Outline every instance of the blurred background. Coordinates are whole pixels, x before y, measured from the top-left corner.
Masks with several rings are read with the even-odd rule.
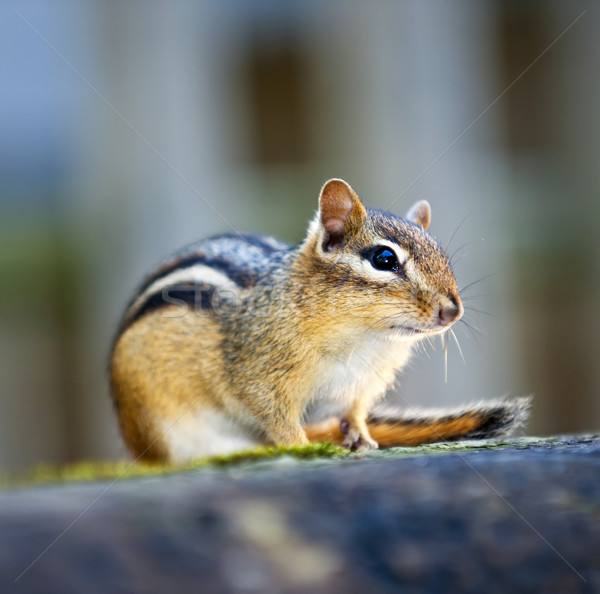
[[[450,247],[460,287],[479,281],[464,292],[471,331],[463,324],[457,331],[467,365],[451,343],[447,384],[441,347],[415,358],[398,382],[399,402],[430,406],[512,394],[536,394],[529,434],[600,430],[600,307],[596,307],[600,281],[600,9],[591,2],[302,1],[43,2],[33,2],[2,2],[0,13],[0,470],[11,470],[39,463],[125,456],[111,408],[106,378],[108,349],[122,310],[143,274],[170,251],[203,236],[232,230],[253,230],[298,243],[314,212],[320,185],[331,176],[347,178],[367,204],[403,214],[415,200],[429,199],[433,210],[432,232],[444,245],[454,233]]]

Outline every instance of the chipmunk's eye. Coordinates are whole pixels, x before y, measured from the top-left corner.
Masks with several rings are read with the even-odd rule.
[[[376,270],[389,271],[397,271],[399,268],[397,257],[391,249],[382,246],[375,249],[371,256],[371,263]]]

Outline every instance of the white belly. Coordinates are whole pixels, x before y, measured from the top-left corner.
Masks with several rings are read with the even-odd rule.
[[[347,405],[358,397],[368,397],[374,400],[381,396],[392,387],[396,373],[405,365],[409,357],[412,343],[408,342],[380,340],[365,341],[343,355],[327,357],[322,362],[315,379],[315,399],[320,402],[343,406]]]

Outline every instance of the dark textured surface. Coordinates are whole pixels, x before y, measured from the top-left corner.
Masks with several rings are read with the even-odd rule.
[[[407,456],[399,451],[338,461],[303,462],[282,460],[223,471],[203,470],[162,477],[87,484],[70,484],[0,493],[0,592],[245,592],[549,592],[600,592],[600,438],[565,438],[552,442],[523,442],[476,451],[456,447],[453,454]]]

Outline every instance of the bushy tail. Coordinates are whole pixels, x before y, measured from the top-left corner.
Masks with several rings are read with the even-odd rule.
[[[531,397],[521,397],[509,400],[499,400],[476,403],[452,410],[435,410],[396,414],[384,409],[380,412],[374,411],[368,416],[367,425],[372,438],[379,443],[380,449],[398,446],[412,446],[429,443],[467,439],[480,439],[506,436],[525,422],[528,416]],[[340,419],[333,417],[319,423],[304,426],[310,442],[330,441],[341,446],[345,436],[340,429]]]

